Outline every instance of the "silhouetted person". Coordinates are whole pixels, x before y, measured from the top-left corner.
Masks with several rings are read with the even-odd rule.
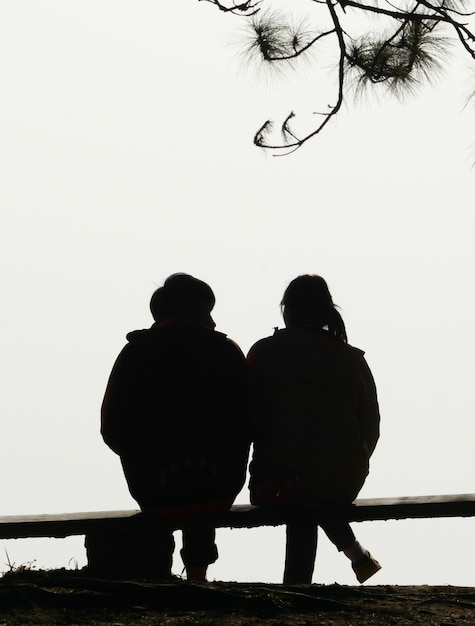
[[[251,388],[255,405],[256,432],[250,482],[251,500],[254,504],[268,504],[278,506],[303,506],[354,501],[369,472],[369,461],[379,437],[379,412],[375,386],[372,375],[361,350],[348,345],[344,322],[335,307],[325,280],[317,275],[302,275],[293,280],[286,289],[281,304],[286,329],[275,331],[273,336],[258,341],[251,349],[248,356],[251,374]],[[284,584],[311,584],[317,544],[317,527],[314,521],[288,524]],[[331,541],[350,558],[358,580],[362,583],[379,570],[381,566],[356,540],[350,525],[344,521],[321,524]]]
[[[229,508],[244,484],[250,443],[246,359],[236,344],[214,329],[216,325],[210,315],[215,303],[214,293],[207,284],[187,274],[173,274],[152,296],[150,307],[155,322],[150,329],[134,331],[127,335],[128,342],[119,355],[111,373],[102,407],[102,436],[109,447],[120,456],[130,492],[144,512],[154,513],[166,519],[181,522],[209,513]],[[205,580],[207,567],[217,559],[214,527],[201,530],[184,530],[182,557],[189,579]],[[170,572],[174,544],[172,534],[168,533],[167,573]]]

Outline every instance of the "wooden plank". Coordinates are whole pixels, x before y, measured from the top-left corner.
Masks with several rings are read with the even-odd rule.
[[[439,517],[460,517],[475,516],[475,494],[452,494],[450,495],[438,495],[402,497],[395,498],[363,499],[357,500],[352,506],[352,511],[348,519],[353,521],[428,518]]]
[[[38,514],[20,515],[0,516],[0,524],[12,524],[54,522],[86,521],[84,522],[107,519],[120,519],[132,517],[140,513],[139,509],[135,510],[101,511],[89,512],[71,513],[49,514]]]
[[[345,519],[351,522],[375,521],[441,517],[456,517],[475,516],[475,494],[454,494],[437,496],[419,496],[367,499],[358,499],[352,504],[347,505],[311,507],[294,510],[282,508],[253,507],[249,505],[234,506],[231,511],[220,514],[218,527],[252,527],[269,525],[274,526],[285,524],[293,519],[303,516],[322,521],[330,521],[334,519]]]
[[[58,514],[47,514],[0,517],[0,539],[39,537],[49,537],[62,538],[74,535],[83,535],[90,532],[99,532],[107,529],[120,531],[127,529],[134,518],[143,518],[139,510],[125,510],[123,511],[106,511]]]
[[[360,499],[351,504],[343,506],[323,506],[298,509],[259,507],[248,505],[234,505],[230,511],[193,521],[193,526],[199,526],[210,521],[217,527],[249,528],[253,527],[282,525],[302,516],[322,521],[342,518],[350,521],[390,520],[418,518],[475,516],[475,494],[454,494],[435,496],[415,496],[391,498]],[[0,539],[38,537],[63,537],[98,532],[128,531],[133,528],[138,531],[151,531],[158,527],[170,527],[155,516],[142,515],[137,509],[125,511],[102,511],[81,513],[10,516],[0,517]]]

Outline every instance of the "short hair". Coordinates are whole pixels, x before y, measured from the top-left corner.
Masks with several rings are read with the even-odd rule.
[[[165,280],[164,285],[156,290],[153,294],[150,303],[150,310],[155,321],[162,317],[186,317],[190,307],[193,309],[200,309],[205,308],[210,312],[215,304],[215,296],[210,286],[206,283],[186,273],[176,273],[171,275]]]

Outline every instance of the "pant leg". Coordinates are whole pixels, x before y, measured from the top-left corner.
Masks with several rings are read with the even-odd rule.
[[[329,523],[320,524],[330,541],[336,546],[339,551],[341,551],[349,547],[356,539],[349,523],[347,522],[333,522]]]
[[[215,536],[216,532],[214,527],[198,529],[183,529],[183,547],[181,551],[182,560],[185,566],[206,566],[216,561],[218,557],[218,552],[215,540]]]
[[[215,527],[206,527],[194,530],[184,527],[183,532],[183,547],[180,553],[185,566],[205,566],[215,562],[218,557],[218,551],[215,542]],[[148,513],[157,515],[172,523],[182,525],[189,521],[194,520],[202,516],[228,510],[233,503],[233,499],[226,498],[222,500],[188,505],[178,505],[147,507],[141,508]]]
[[[311,584],[314,568],[317,547],[318,527],[314,521],[300,520],[288,524],[286,530],[286,551],[284,575],[284,584]]]

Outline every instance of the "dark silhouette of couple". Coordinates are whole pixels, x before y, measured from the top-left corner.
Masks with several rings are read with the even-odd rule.
[[[102,436],[109,447],[120,457],[129,490],[143,512],[184,525],[182,557],[189,580],[206,581],[207,566],[218,559],[214,527],[186,528],[186,521],[229,509],[245,482],[250,447],[253,443],[249,485],[251,502],[256,505],[297,507],[354,501],[369,472],[369,461],[379,436],[379,414],[375,383],[362,351],[347,344],[345,326],[323,278],[315,275],[298,276],[286,289],[281,304],[285,327],[253,345],[246,359],[237,344],[216,330],[211,314],[216,300],[208,284],[187,274],[173,274],[153,294],[150,305],[154,323],[149,329],[131,332],[112,369],[102,407]],[[317,545],[317,524],[304,520],[288,524],[284,584],[311,584]],[[343,520],[320,524],[329,538],[348,558],[360,583],[380,570],[379,563],[358,543],[349,524]],[[157,531],[161,544],[159,573],[163,577],[170,576],[174,543],[171,531]]]

